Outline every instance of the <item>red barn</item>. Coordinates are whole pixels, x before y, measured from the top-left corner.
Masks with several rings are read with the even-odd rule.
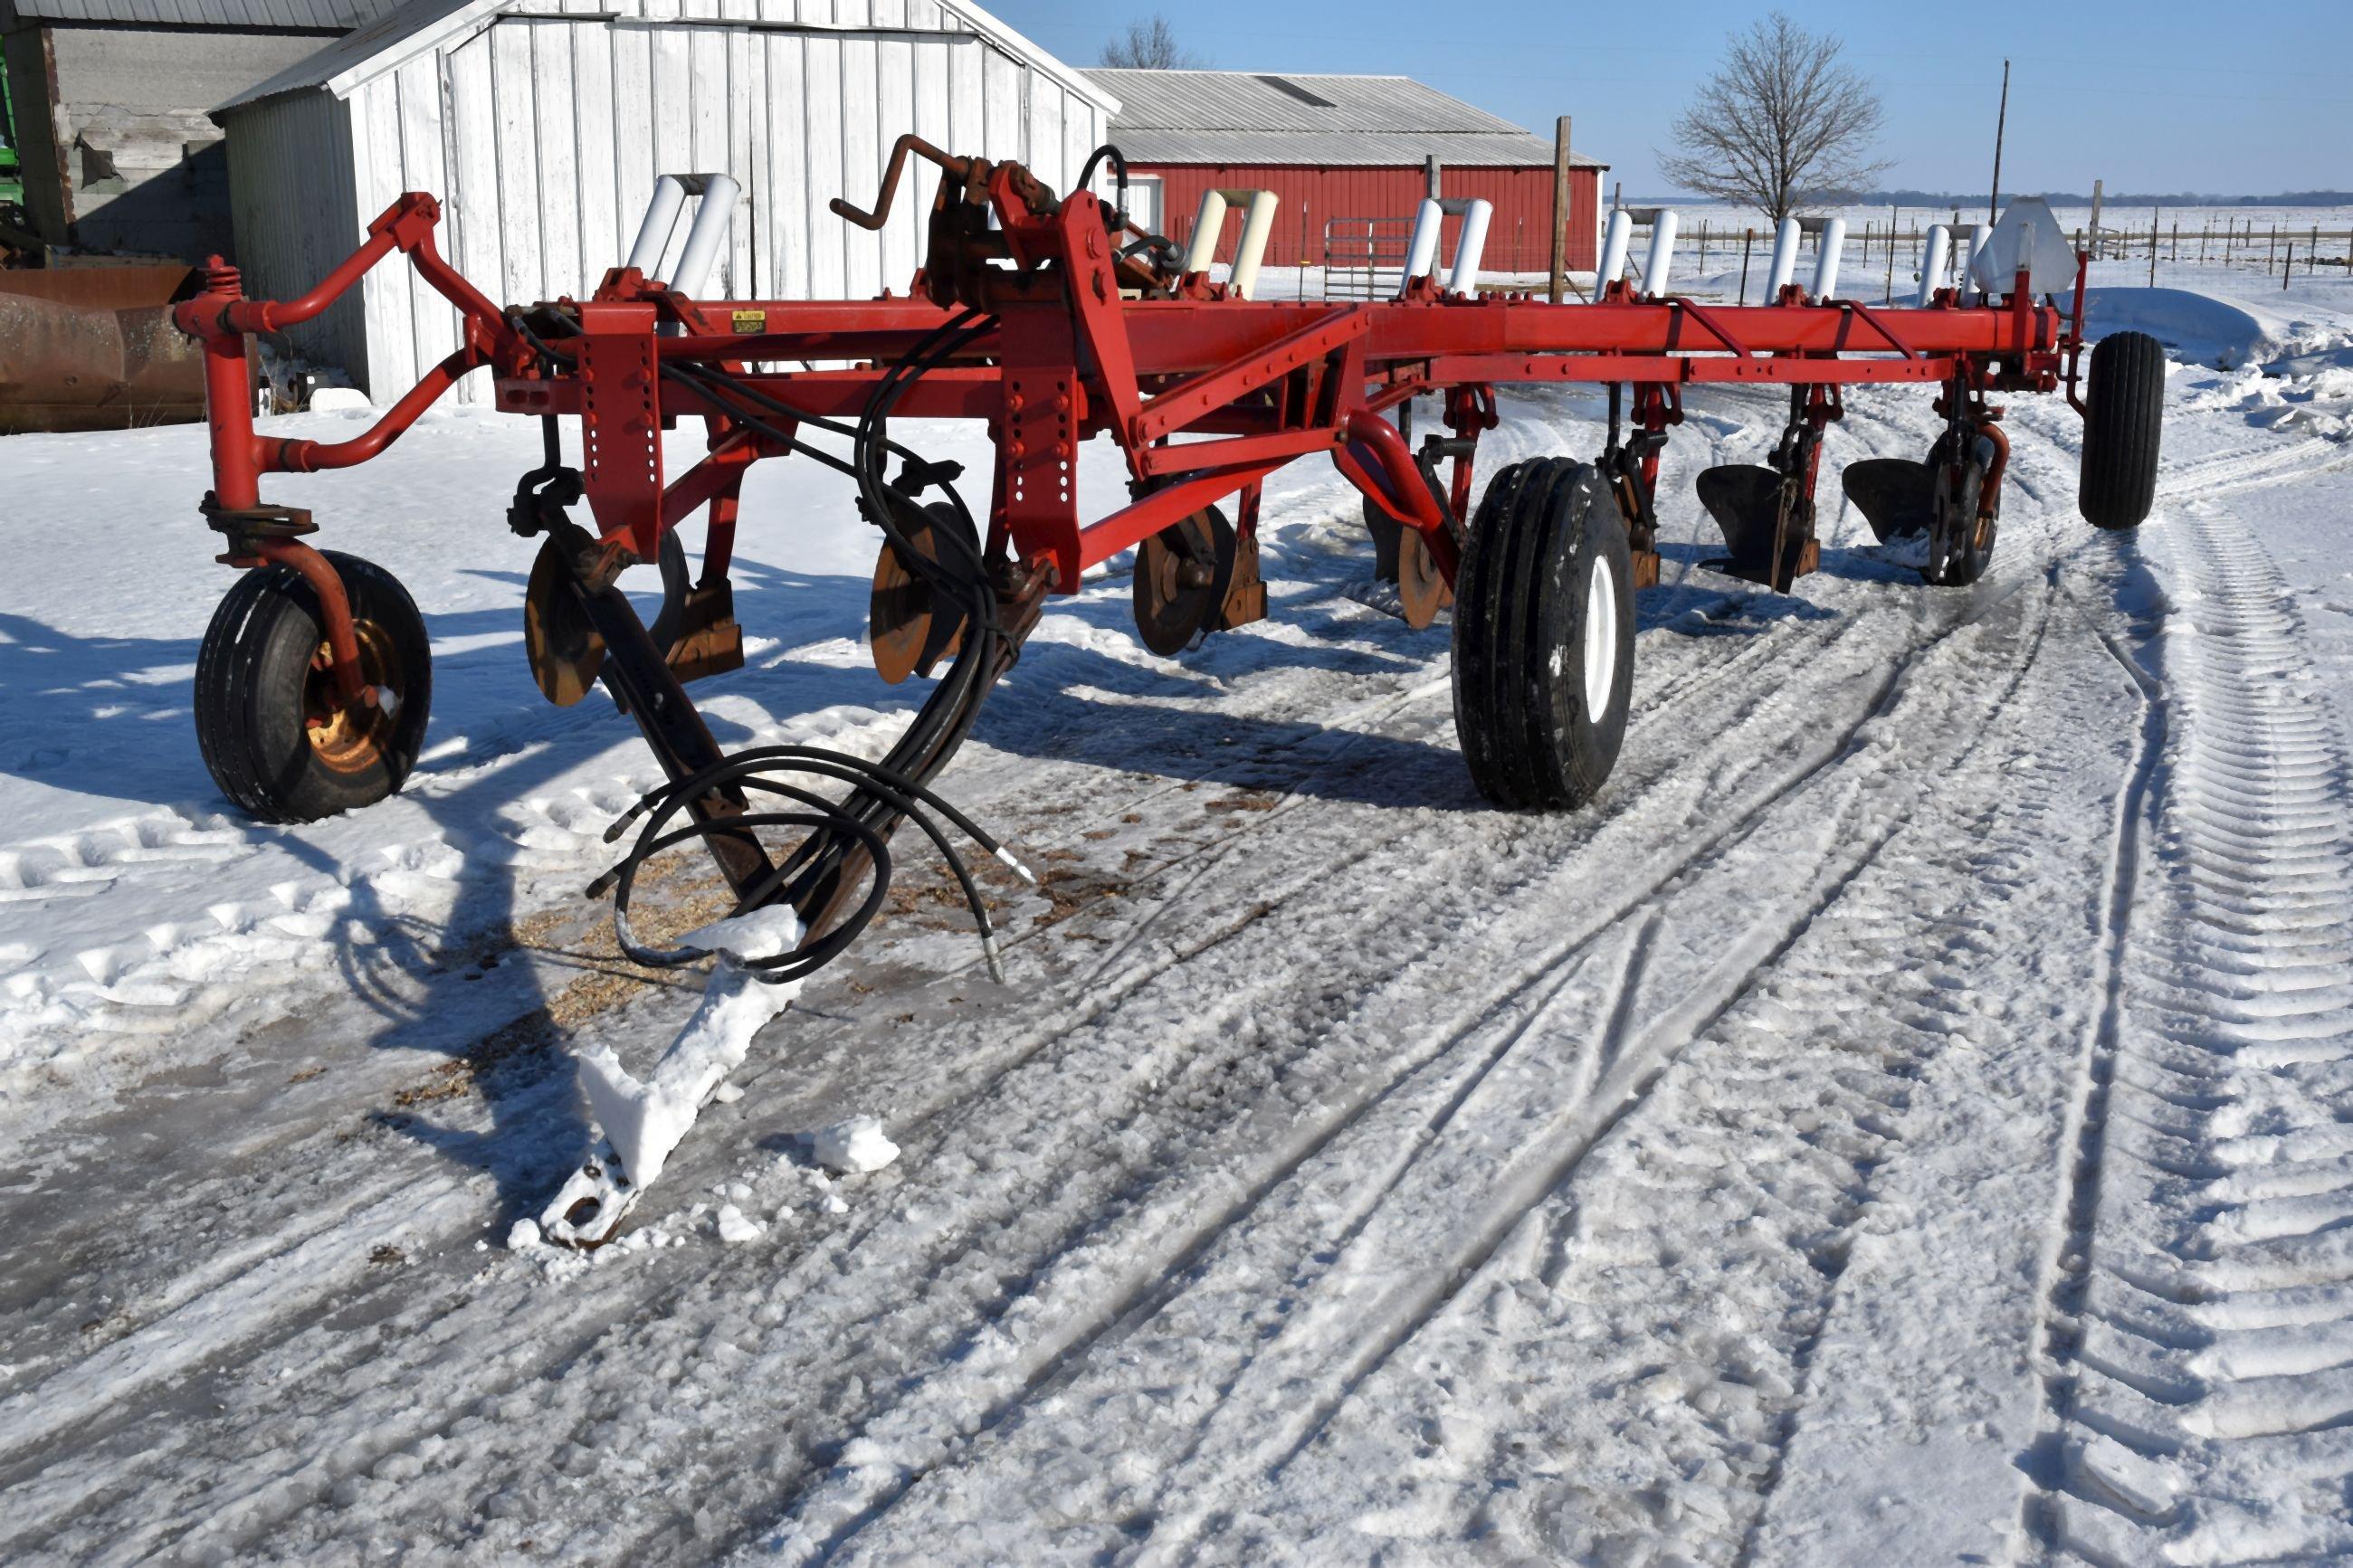
[[[1549,269],[1554,176],[1554,145],[1505,121],[1404,77],[1092,68],[1084,73],[1121,101],[1110,129],[1139,187],[1130,197],[1137,217],[1182,244],[1205,190],[1242,188],[1272,189],[1282,200],[1265,261],[1270,267],[1325,265],[1327,224],[1343,221],[1330,260],[1346,265],[1357,220],[1407,220],[1428,192],[1427,160],[1438,160],[1443,196],[1486,199],[1494,208],[1482,269],[1537,274]],[[1577,271],[1597,265],[1604,163],[1572,153],[1567,264]],[[1240,225],[1235,220],[1218,256],[1227,260]],[[1441,255],[1451,256],[1456,223],[1450,219]]]

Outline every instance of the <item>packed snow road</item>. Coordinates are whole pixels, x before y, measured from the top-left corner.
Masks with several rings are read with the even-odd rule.
[[[937,868],[910,853],[886,922],[770,1027],[613,1247],[584,1258],[507,1242],[586,1143],[570,1051],[600,1040],[643,1062],[693,1006],[694,990],[620,965],[580,887],[612,854],[596,837],[651,773],[609,710],[533,705],[494,518],[535,434],[456,416],[395,455],[448,515],[429,529],[364,508],[344,542],[408,578],[443,640],[435,750],[403,798],[312,829],[256,831],[219,813],[185,737],[185,657],[212,593],[177,431],[30,445],[65,510],[69,461],[102,448],[121,466],[110,577],[148,618],[12,600],[1,1064],[9,1177],[0,1186],[0,1555],[11,1560],[1561,1561],[1952,1561],[2234,1562],[2352,1553],[2353,847],[2343,737],[2353,580],[2316,532],[2353,494],[2325,372],[2306,419],[2270,418],[2231,374],[2177,370],[2160,510],[2137,536],[2100,537],[2073,514],[2075,417],[2053,399],[2014,402],[2011,488],[1993,572],[1972,590],[1926,590],[1834,502],[1837,463],[1926,449],[1926,399],[1859,395],[1831,437],[1823,572],[1781,597],[1710,574],[1692,473],[1771,444],[1777,398],[1696,399],[1663,479],[1668,584],[1641,597],[1633,727],[1602,799],[1573,816],[1485,810],[1454,749],[1444,627],[1419,634],[1366,605],[1369,554],[1337,478],[1304,468],[1269,501],[1270,621],[1165,662],[1134,647],[1116,576],[1050,616],[941,788],[1048,872],[1037,892],[998,875],[1010,984],[992,985]],[[724,740],[889,736],[858,647],[863,538],[790,558],[782,528],[753,536],[752,668],[709,688]],[[1601,445],[1590,403],[1517,398],[1480,466]],[[881,1116],[899,1159],[871,1174],[823,1176],[806,1135],[858,1112]],[[699,870],[670,888],[681,921],[712,901]],[[447,556],[483,538],[480,581]]]

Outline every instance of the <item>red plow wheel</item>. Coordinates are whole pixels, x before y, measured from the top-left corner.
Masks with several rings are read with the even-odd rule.
[[[218,606],[200,649],[195,686],[195,707],[200,749],[208,770],[226,795],[259,820],[281,823],[311,821],[375,803],[396,792],[413,767],[423,744],[431,696],[429,641],[422,620],[405,589],[385,570],[355,556],[322,552],[346,595],[362,687],[359,696],[346,699],[336,676],[329,631],[318,594],[298,571],[287,565],[264,565],[243,575]]]

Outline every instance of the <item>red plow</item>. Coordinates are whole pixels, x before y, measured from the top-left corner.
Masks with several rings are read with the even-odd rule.
[[[364,247],[305,297],[284,303],[245,300],[235,270],[216,265],[175,318],[205,347],[215,480],[202,510],[242,577],[214,620],[198,667],[195,712],[207,766],[238,805],[269,821],[306,820],[377,800],[398,787],[420,748],[431,683],[421,618],[382,569],[312,547],[308,513],[262,502],[261,476],[353,467],[378,454],[465,374],[489,369],[500,409],[543,420],[547,458],[518,485],[509,523],[543,542],[524,601],[526,643],[540,688],[555,703],[577,702],[599,679],[640,728],[670,780],[614,829],[639,826],[635,847],[608,877],[625,949],[649,963],[696,956],[636,942],[626,918],[636,868],[664,847],[701,838],[746,909],[787,904],[800,919],[800,945],[749,965],[770,980],[805,976],[851,942],[881,905],[894,829],[911,820],[946,855],[987,942],[988,917],[949,831],[1012,858],[930,789],[1051,596],[1077,593],[1084,570],[1132,549],[1138,636],[1162,654],[1266,615],[1255,535],[1265,479],[1298,458],[1326,456],[1365,496],[1367,520],[1395,526],[1406,618],[1425,626],[1451,593],[1455,712],[1465,760],[1481,792],[1503,807],[1577,808],[1607,779],[1628,717],[1636,590],[1658,582],[1654,484],[1690,384],[1762,384],[1788,389],[1788,426],[1767,463],[1707,469],[1698,490],[1726,538],[1719,570],[1780,592],[1817,566],[1815,492],[1822,435],[1851,384],[1916,382],[1934,391],[1945,429],[1923,459],[1851,464],[1846,491],[1883,538],[1920,535],[1930,583],[1965,585],[1984,571],[1999,521],[2006,451],[1999,395],[2064,392],[2086,417],[2082,509],[2102,529],[2137,526],[2153,500],[2162,352],[2131,333],[2102,342],[2083,376],[2083,258],[2061,279],[2035,268],[2057,235],[2012,234],[2006,287],[1936,289],[1920,309],[1885,310],[1785,284],[1767,304],[1736,308],[1609,282],[1594,304],[1448,291],[1434,276],[1410,276],[1391,301],[1339,304],[1257,300],[1149,234],[1084,186],[1110,148],[1060,196],[1015,163],[953,156],[902,136],[871,213],[834,202],[844,220],[879,228],[913,157],[940,166],[924,262],[907,298],[836,301],[706,300],[622,267],[587,298],[501,309],[439,257],[435,198],[409,194],[373,223]],[[722,753],[683,686],[743,662],[728,571],[746,468],[791,456],[847,471],[881,540],[870,639],[882,678],[939,677],[904,735],[881,763],[810,747]],[[257,434],[247,400],[248,337],[315,316],[396,250],[460,312],[464,343],[355,439],[329,444]],[[1495,473],[1472,515],[1473,462],[1500,384],[1567,382],[1609,388],[1609,441],[1595,459],[1533,458]],[[956,464],[931,464],[891,437],[893,418],[983,420],[997,452],[983,506],[963,498]],[[1108,435],[1126,462],[1132,500],[1106,517],[1082,516],[1075,479],[1083,444]],[[649,627],[615,586],[623,570],[659,568],[664,605]],[[667,473],[662,432],[681,418],[702,422],[704,454],[682,473]],[[1404,405],[1428,395],[1446,426],[1415,449],[1398,428]],[[704,514],[702,572],[691,574],[677,530]],[[577,421],[579,467],[564,462],[561,421]],[[810,441],[815,431],[847,440],[848,458]],[[779,852],[761,829],[798,836]]]

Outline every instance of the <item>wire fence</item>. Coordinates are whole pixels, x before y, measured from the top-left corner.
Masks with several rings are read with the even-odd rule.
[[[2136,227],[2077,226],[2069,237],[2074,249],[2090,249],[2095,262],[2145,262],[2153,284],[2157,265],[2201,267],[2277,279],[2283,288],[2296,277],[2338,275],[2353,280],[2353,227],[2263,223],[2233,216]],[[1321,295],[1335,301],[1392,299],[1401,286],[1411,218],[1333,218],[1324,225]],[[1713,292],[1736,303],[1761,302],[1773,245],[1773,230],[1702,219],[1680,227],[1672,267],[1679,277],[1725,279]],[[1915,293],[1930,220],[1866,222],[1848,229],[1841,260],[1845,293],[1867,294],[1873,280],[1886,301]],[[1544,281],[1551,266],[1551,237],[1522,223],[1490,232],[1480,268],[1490,288],[1526,288]],[[1638,284],[1653,225],[1635,222],[1627,263]],[[1952,235],[1952,264],[1957,275],[1970,226],[1955,213],[1946,225]],[[1820,226],[1810,223],[1801,246],[1797,277],[1811,277]]]

